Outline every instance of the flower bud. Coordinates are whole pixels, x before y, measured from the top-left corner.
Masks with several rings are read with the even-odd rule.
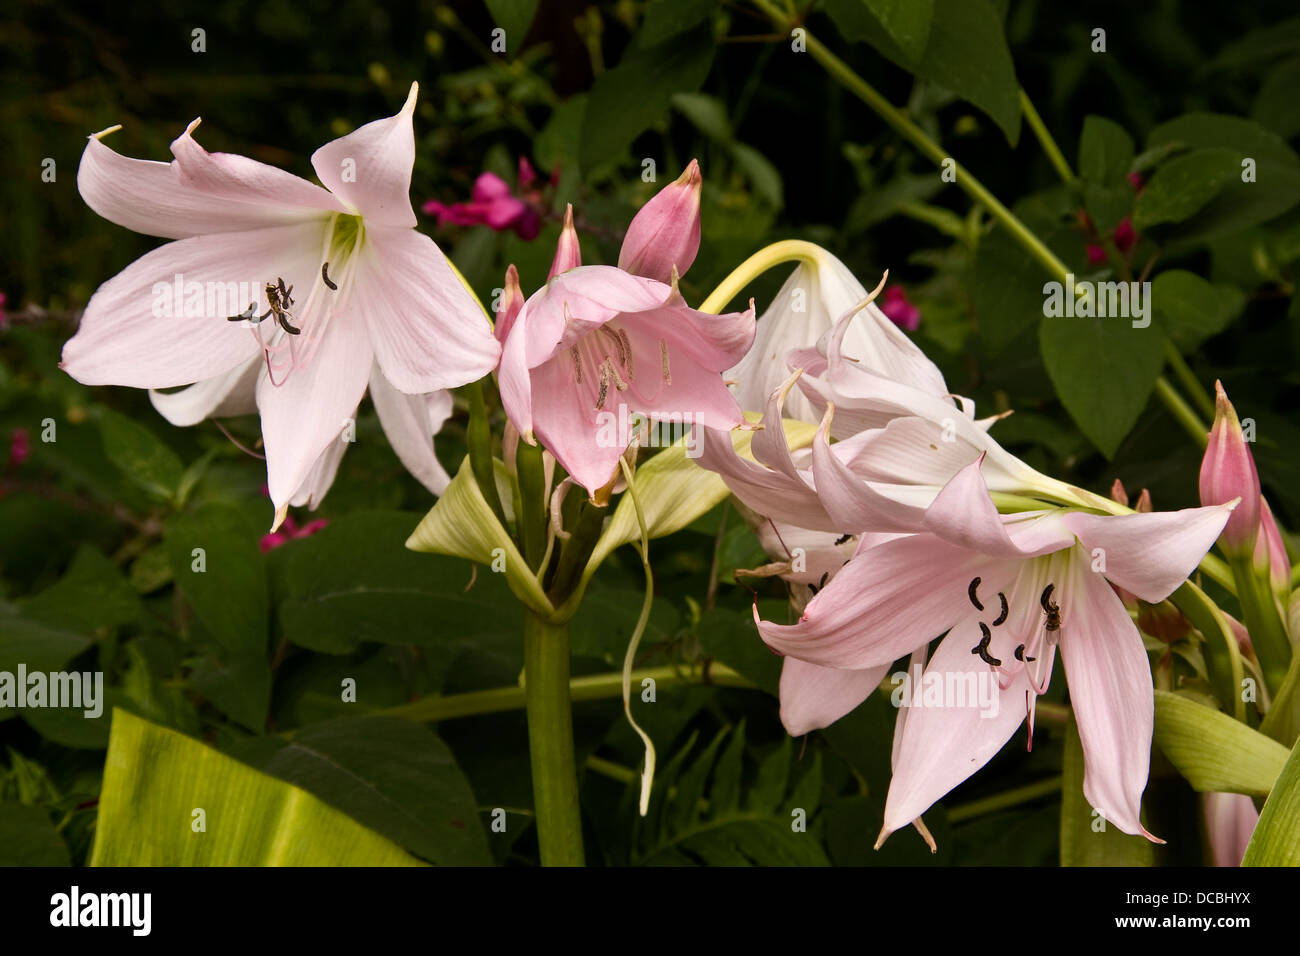
[[[1260,485],[1253,457],[1244,439],[1239,419],[1220,382],[1216,382],[1216,411],[1199,477],[1200,502],[1206,506],[1224,504],[1238,497],[1241,501],[1229,517],[1219,542],[1229,556],[1247,556],[1253,551],[1260,527]]]
[[[695,258],[700,244],[700,204],[702,178],[697,161],[693,160],[680,177],[647,202],[631,221],[620,251],[618,267],[631,273],[669,283],[674,269],[680,275],[685,274]]]
[[[1290,589],[1290,562],[1279,528],[1267,502],[1261,494],[1260,501],[1260,532],[1256,540],[1253,557],[1253,564],[1257,574],[1267,573],[1272,590],[1284,600]]]

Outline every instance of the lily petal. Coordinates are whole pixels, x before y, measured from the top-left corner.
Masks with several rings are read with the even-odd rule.
[[[797,737],[830,725],[862,704],[880,684],[891,664],[860,670],[843,670],[810,664],[793,657],[785,657],[780,682],[780,717],[788,734]]]
[[[349,134],[320,147],[312,156],[311,163],[322,183],[335,195],[348,204],[367,220],[367,224],[412,228],[417,221],[409,196],[415,148],[412,118],[418,92],[418,83],[412,83],[406,102],[396,115],[368,123]]]
[[[349,300],[363,315],[376,358],[386,379],[401,392],[420,394],[456,387],[481,378],[498,365],[500,346],[483,311],[432,239],[411,229],[376,229],[369,231]]]
[[[399,391],[387,382],[377,365],[370,376],[369,393],[385,433],[396,454],[408,470],[435,495],[441,495],[450,482],[450,477],[438,460],[434,451],[433,438],[452,414],[453,404],[451,392],[444,390],[425,395],[410,395]]]
[[[324,239],[325,221],[299,225],[197,236],[169,243],[141,257],[97,290],[85,309],[76,335],[64,345],[61,367],[84,385],[110,384],[155,389],[186,385],[224,374],[261,352],[250,330],[227,320],[250,304],[237,297],[237,283],[246,283],[248,295],[261,295],[260,290],[272,276],[282,276],[287,283],[308,287],[319,268],[318,254]],[[185,316],[189,293],[177,304],[171,298],[176,276],[183,276],[184,288],[198,288],[202,315]],[[170,316],[160,308],[170,304]]]
[[[1108,579],[1152,604],[1164,600],[1189,576],[1219,536],[1234,507],[1233,503],[1222,505],[1185,509],[1174,512],[1156,512],[1114,516],[1068,513],[1061,518],[1086,550],[1094,554],[1099,550],[1104,558],[1104,574]]]
[[[1085,760],[1084,793],[1090,804],[1105,815],[1105,819],[1128,834],[1140,834],[1155,842],[1162,842],[1147,832],[1140,822],[1141,797],[1148,779],[1154,714],[1153,684],[1148,659],[1141,637],[1117,595],[1102,577],[1090,572],[1081,554],[1072,561],[1067,585],[1060,591],[1061,619],[1060,647]]]
[[[205,419],[253,414],[257,412],[255,392],[257,379],[262,367],[261,355],[225,373],[171,393],[149,391],[150,399],[156,410],[174,425],[183,427],[197,424]]]
[[[102,217],[138,233],[175,239],[220,232],[239,232],[321,219],[347,209],[326,190],[285,171],[239,155],[207,152],[190,135],[200,122],[196,120],[170,146],[176,159],[170,163],[133,159],[113,151],[96,136],[89,137],[78,171],[77,186],[86,203]]]
[[[374,358],[364,323],[355,315],[335,315],[319,341],[309,365],[294,368],[280,386],[273,385],[265,371],[258,380],[257,393],[267,460],[269,494],[278,511],[293,498],[331,442],[337,442],[344,428],[355,419],[355,411],[365,391]]]
[[[668,283],[674,273],[684,274],[695,259],[701,241],[700,200],[702,179],[697,161],[693,159],[678,179],[665,187],[641,208],[630,223],[619,254],[618,267],[629,272]]]
[[[944,487],[925,514],[925,526],[932,532],[950,542],[984,554],[1009,558],[1038,556],[1054,552],[1073,545],[1075,536],[1058,521],[1025,524],[1017,522],[1027,533],[1013,537],[1008,531],[1007,524],[994,506],[980,469],[982,457],[962,468]]]

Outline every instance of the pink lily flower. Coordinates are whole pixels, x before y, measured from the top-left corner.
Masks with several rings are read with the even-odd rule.
[[[757,620],[760,635],[774,651],[817,665],[852,670],[878,669],[946,633],[925,672],[949,680],[997,682],[999,707],[991,718],[970,706],[927,707],[910,714],[901,735],[881,838],[916,819],[932,804],[992,758],[1027,716],[1032,726],[1034,700],[1048,687],[1057,646],[1063,654],[1086,761],[1085,796],[1124,832],[1149,836],[1139,820],[1140,799],[1147,780],[1154,709],[1151,674],[1141,637],[1112,586],[1117,584],[1152,604],[1163,600],[1186,578],[1217,537],[1236,503],[1165,513],[1102,516],[1056,509],[1000,516],[994,507],[977,460],[959,471],[924,512],[924,531],[865,547],[811,600],[798,624],[785,626]],[[830,512],[854,508],[836,500],[851,490],[824,486],[821,493]],[[861,702],[845,691],[838,708],[845,713]]]
[[[400,113],[368,124],[316,150],[311,161],[325,188],[239,155],[206,152],[192,138],[198,119],[173,143],[171,164],[125,158],[102,144],[103,133],[91,137],[82,158],[77,184],[88,205],[107,219],[138,232],[177,240],[152,251],[99,288],[88,304],[77,333],[64,347],[62,367],[81,383],[159,389],[191,385],[181,392],[150,394],[157,409],[175,424],[189,425],[212,416],[260,411],[276,529],[292,504],[316,504],[328,488],[348,442],[341,439],[368,387],[386,433],[407,469],[437,493],[447,482],[430,440],[450,411],[449,389],[480,378],[493,368],[501,351],[481,308],[433,241],[417,232],[408,192],[415,148],[412,119],[418,88],[414,83]]]
[[[743,423],[741,412],[720,376],[746,352],[754,336],[753,310],[716,316],[690,309],[678,291],[677,278],[693,261],[698,249],[700,173],[693,161],[681,178],[666,187],[641,209],[631,224],[619,256],[620,267],[579,265],[576,237],[566,228],[548,284],[528,299],[513,320],[504,347],[497,379],[508,418],[525,440],[539,440],[592,496],[610,484],[621,456],[634,436],[634,413],[655,420],[729,429]]]

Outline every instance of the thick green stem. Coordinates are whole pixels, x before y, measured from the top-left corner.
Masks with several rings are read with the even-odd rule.
[[[562,547],[553,580],[548,588],[548,594],[556,607],[562,606],[575,588],[599,538],[608,508],[593,505],[590,501],[583,501],[576,525]]]
[[[538,571],[546,546],[548,519],[548,503],[546,499],[545,472],[542,448],[520,441],[517,449],[516,463],[520,500],[520,512],[518,528],[522,552],[531,569]]]
[[[1224,703],[1231,703],[1234,717],[1244,722],[1246,718],[1245,703],[1242,695],[1244,668],[1237,639],[1222,611],[1201,589],[1187,580],[1168,598],[1178,609],[1206,638],[1205,656],[1212,688]]]
[[[1279,615],[1267,576],[1255,574],[1250,555],[1229,558],[1229,563],[1237,585],[1237,596],[1241,606],[1243,619],[1260,664],[1264,678],[1271,691],[1278,693],[1291,665],[1292,650],[1285,626]]]
[[[535,811],[541,862],[545,866],[583,866],[584,858],[569,688],[569,645],[567,625],[551,623],[531,613],[525,619],[524,634],[526,707]]]
[[[481,380],[464,387],[469,403],[469,418],[466,435],[472,473],[486,501],[503,527],[507,526],[505,514],[496,485],[492,449],[491,432]]]

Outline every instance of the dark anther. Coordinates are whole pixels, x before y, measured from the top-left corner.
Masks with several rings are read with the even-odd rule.
[[[287,314],[282,311],[277,313],[277,317],[282,328],[288,333],[296,335],[300,334],[300,330],[289,323]]]
[[[982,622],[978,623],[982,633],[982,638],[978,645],[972,649],[971,654],[978,654],[984,662],[995,667],[1002,665],[1000,659],[992,657],[988,650],[991,639],[991,633],[987,625]]]
[[[1051,595],[1054,589],[1054,584],[1050,583],[1045,587],[1040,598],[1040,603],[1044,611],[1050,612],[1052,608],[1050,601]]]
[[[978,576],[972,579],[968,587],[968,595],[971,602],[978,611],[983,611],[984,607],[977,597],[977,588],[981,580]]]
[[[829,576],[829,572],[824,572],[819,581],[818,587],[823,588],[825,587]]]
[[[998,617],[992,623],[994,627],[999,626],[1005,622],[1009,613],[1009,609],[1007,600],[1005,596],[1002,592],[998,592],[998,596],[1001,603],[1001,611]]]
[[[1036,657],[1028,657],[1024,656],[1025,645],[1020,643],[1014,651],[1014,655],[1017,660],[1024,662],[1032,662],[1036,661]]]
[[[848,533],[845,533],[835,540],[834,544],[837,546],[841,545],[851,539],[852,535]]]
[[[323,262],[321,271],[322,279],[329,289],[333,291],[337,291],[337,286],[329,277],[327,273],[328,266],[328,262]]]
[[[254,319],[256,308],[256,303],[250,303],[250,306],[242,313],[238,315],[228,317],[228,321],[235,322]]]

